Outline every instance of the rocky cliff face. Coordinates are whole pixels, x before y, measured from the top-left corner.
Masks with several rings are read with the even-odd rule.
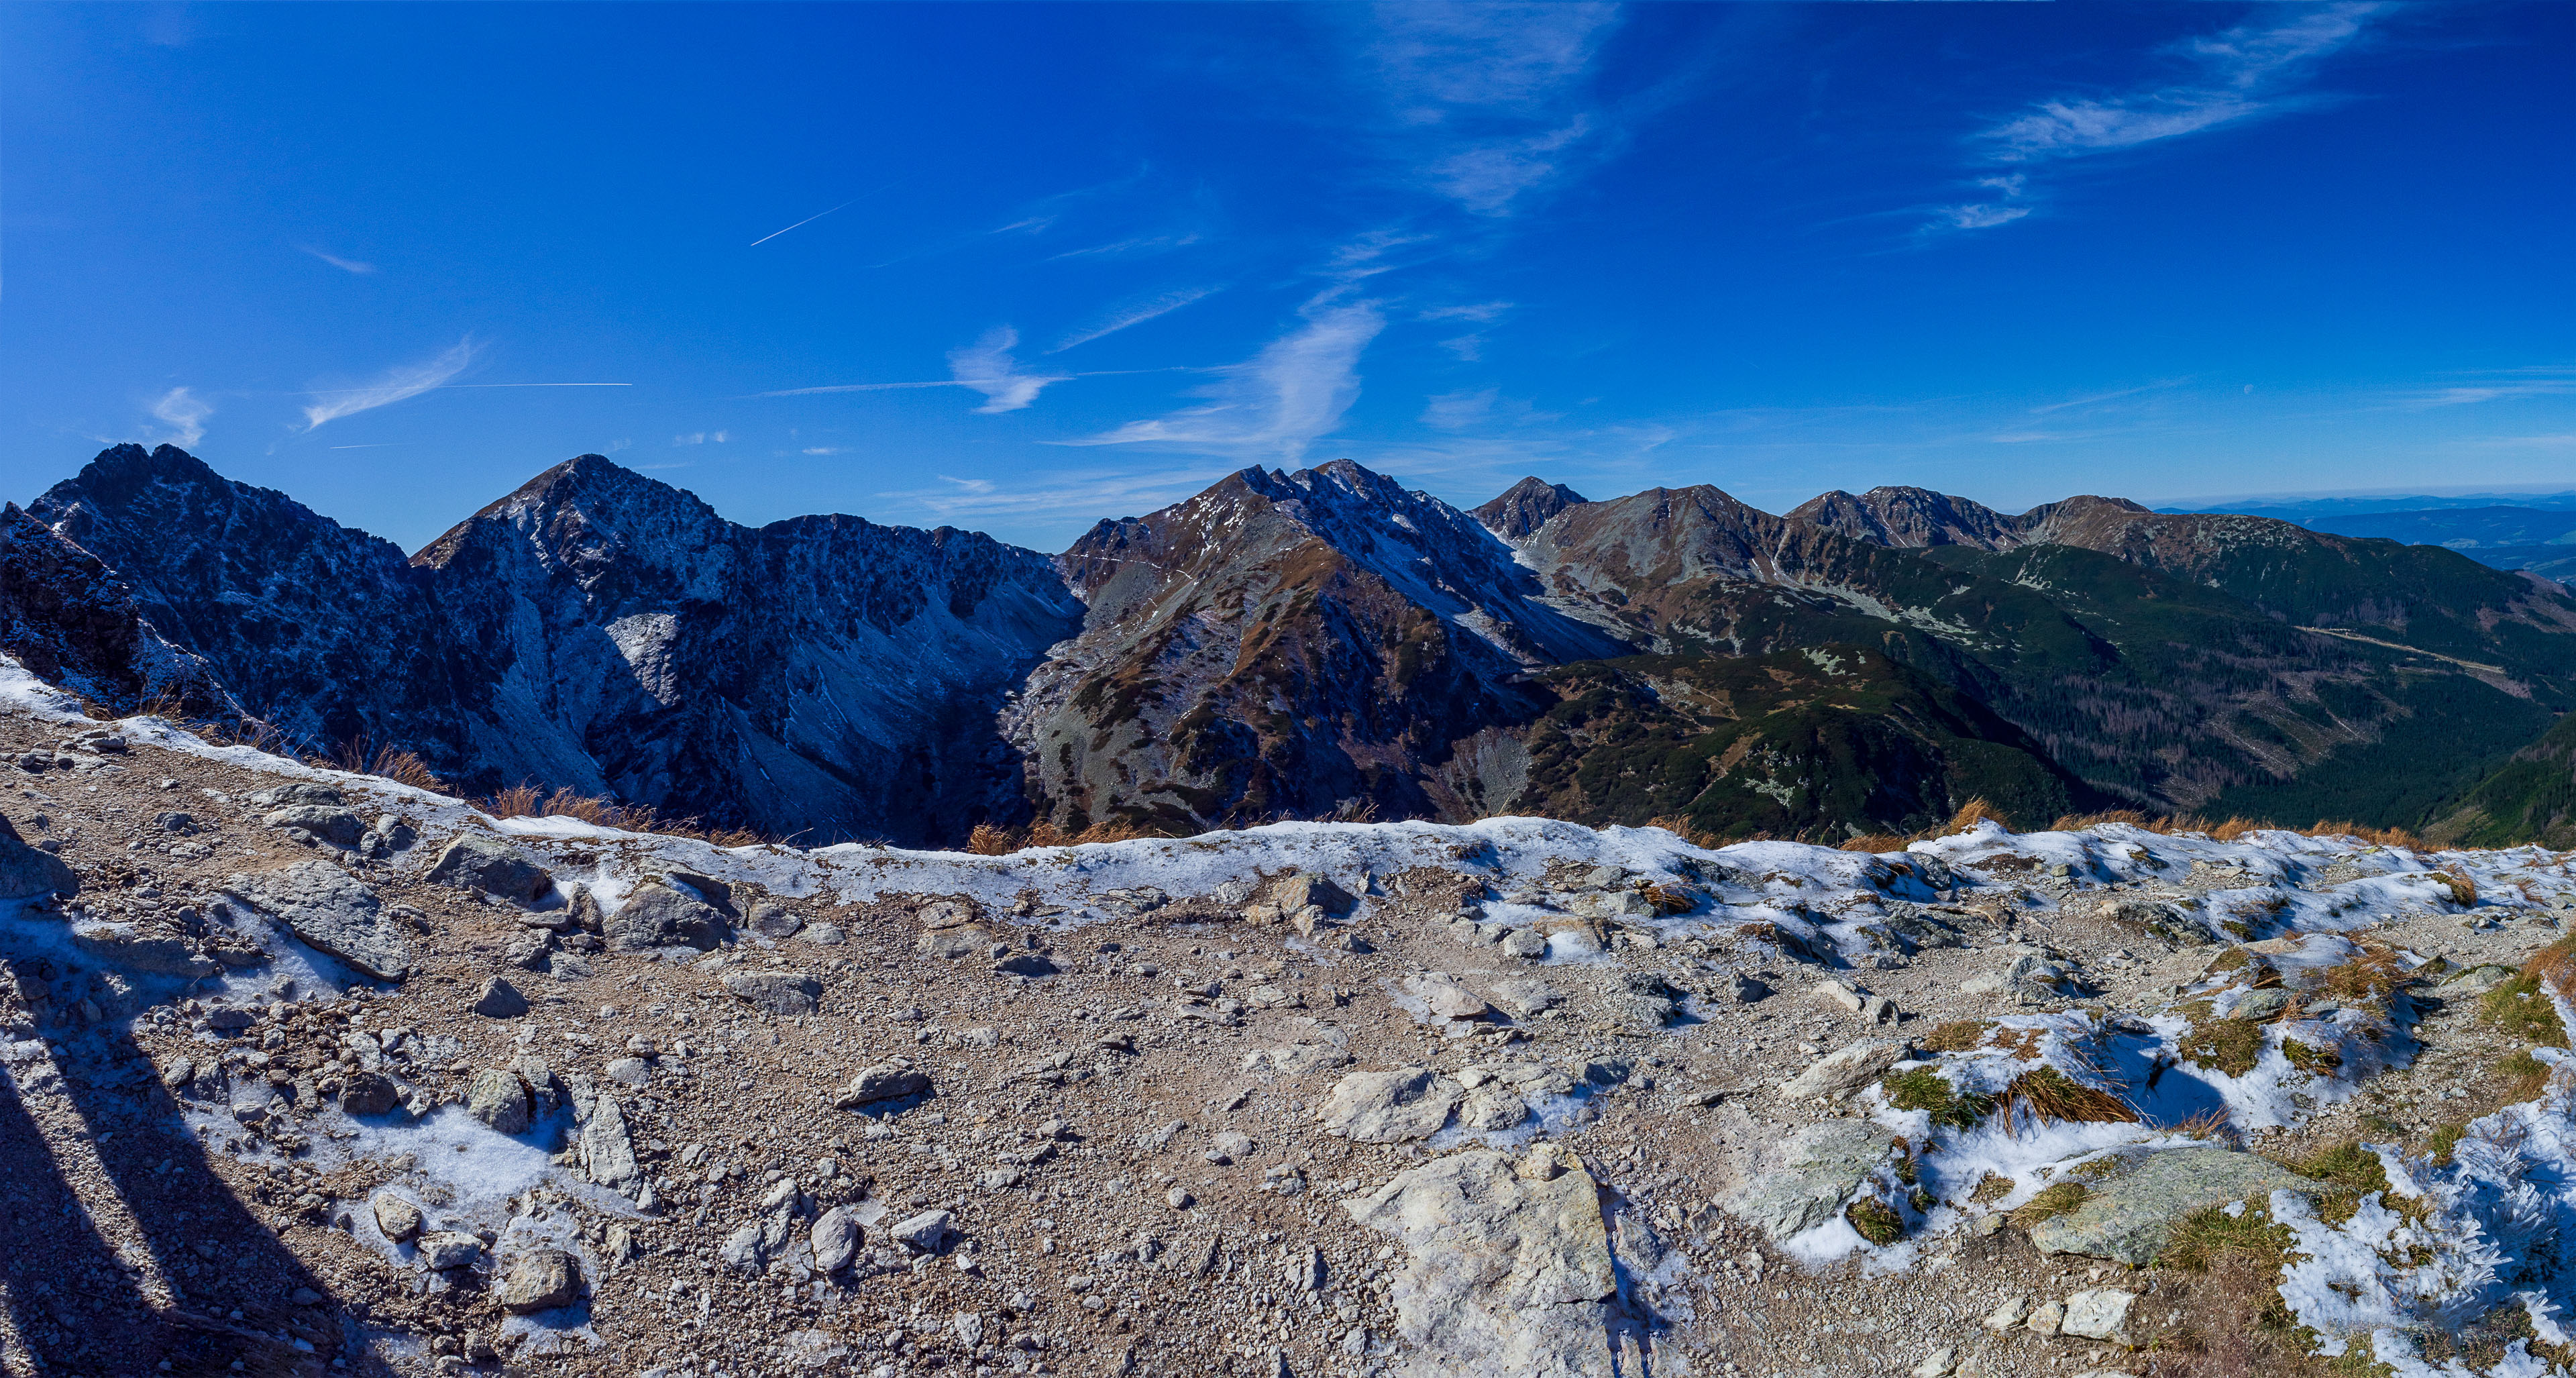
[[[1565,485],[1548,483],[1533,476],[1523,479],[1495,498],[1471,510],[1471,515],[1505,541],[1518,544],[1559,512],[1589,501]]]
[[[157,704],[162,710],[238,719],[242,712],[204,660],[170,643],[143,615],[134,594],[94,555],[10,503],[0,509],[0,650],[46,680],[123,714]]]
[[[1528,668],[1622,650],[1615,640],[1539,601],[1539,586],[1496,536],[1459,511],[1344,460],[1293,474],[1247,468],[1192,499],[1142,518],[1099,524],[1060,561],[1091,607],[1086,631],[1035,674],[1011,729],[1028,762],[1030,791],[1041,815],[1076,826],[1113,820],[1200,825],[1337,812],[1416,817],[1489,805],[1481,780],[1446,770],[1477,735],[1525,720],[1544,704],[1517,680]]]
[[[1823,526],[1851,538],[1891,547],[1916,548],[1958,544],[1983,549],[2001,549],[2021,543],[2023,529],[2015,519],[1969,500],[1914,487],[1882,486],[1857,496],[1840,490],[1816,497],[1787,513],[1788,518]]]
[[[144,607],[205,657],[242,700],[292,734],[324,748],[355,740],[420,750],[434,768],[472,789],[531,782],[821,841],[880,835],[917,843],[955,836],[977,819],[1017,812],[1017,772],[991,719],[1044,647],[1076,630],[1081,608],[1043,557],[966,532],[892,529],[848,517],[805,517],[755,530],[728,523],[692,496],[589,455],[555,467],[436,540],[415,559],[272,493],[225,480],[183,451],[113,449],[34,505],[36,515],[101,554],[135,584]]]

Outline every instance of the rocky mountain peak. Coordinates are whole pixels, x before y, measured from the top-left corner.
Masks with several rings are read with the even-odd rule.
[[[1590,501],[1569,487],[1530,476],[1519,481],[1501,494],[1470,511],[1477,520],[1506,541],[1519,543],[1564,509]]]
[[[1813,499],[1786,514],[1789,519],[1820,525],[1853,539],[1896,548],[1922,548],[1952,544],[1997,551],[2021,543],[2021,533],[2014,519],[1970,500],[1912,486],[1880,486],[1860,496],[1837,490]]]

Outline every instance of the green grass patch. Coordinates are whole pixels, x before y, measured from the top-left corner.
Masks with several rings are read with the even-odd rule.
[[[2318,1075],[2328,1075],[2340,1069],[2344,1063],[2337,1049],[2314,1047],[2299,1040],[2285,1038],[2281,1045],[2281,1051],[2294,1067],[2302,1071]]]
[[[1864,1238],[1875,1245],[1892,1244],[1902,1237],[1904,1226],[1902,1214],[1876,1198],[1868,1198],[1853,1204],[1846,1212],[1847,1219]]]
[[[2428,1143],[2428,1155],[2437,1165],[2450,1166],[2454,1148],[2467,1134],[2466,1122],[2440,1124],[2432,1133]]]
[[[2253,1070],[2264,1047],[2261,1027],[2250,1021],[2225,1018],[2194,1020],[2180,1047],[2185,1057],[2202,1067],[2238,1077]]]
[[[2260,1261],[2266,1270],[2276,1272],[2294,1237],[2287,1227],[2274,1223],[2265,1208],[2248,1203],[2239,1214],[2230,1215],[2226,1206],[2212,1206],[2189,1214],[2179,1223],[2159,1260],[2164,1265],[2194,1272],[2205,1272],[2227,1255],[2242,1255]]]
[[[2482,998],[2484,1018],[2503,1032],[2523,1042],[2558,1047],[2569,1047],[2568,1035],[2552,1001],[2542,992],[2540,975],[2528,971],[2498,984]]]
[[[2091,1189],[2081,1182],[2068,1181],[2055,1184],[2039,1192],[2029,1201],[2012,1212],[2012,1221],[2026,1230],[2047,1220],[2071,1213],[2081,1207],[2092,1195]]]
[[[1895,1109],[1928,1111],[1932,1124],[1964,1131],[1975,1127],[1992,1111],[1994,1103],[1992,1097],[1960,1091],[1935,1068],[1927,1066],[1892,1072],[1883,1078],[1880,1086]]]
[[[2512,1054],[2497,1062],[2496,1071],[2508,1081],[2507,1096],[2511,1101],[2524,1101],[2536,1098],[2547,1085],[2551,1072],[2551,1067],[2525,1050]]]

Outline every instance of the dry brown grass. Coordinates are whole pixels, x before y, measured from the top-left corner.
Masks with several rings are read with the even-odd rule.
[[[1125,820],[1114,819],[1070,831],[1044,819],[1021,830],[988,823],[978,824],[971,832],[965,849],[972,854],[992,856],[1009,855],[1025,849],[1071,846],[1170,837],[1178,834]]]
[[[2321,973],[2321,990],[2346,1002],[2376,1005],[2384,1001],[2410,978],[2396,950],[2383,944],[2363,943],[2358,955]]]
[[[2346,821],[2322,821],[2305,828],[2305,834],[2312,837],[2350,837],[2384,847],[2422,850],[2427,846],[2423,839],[2403,828],[2377,828]]]
[[[1844,851],[1876,854],[1903,851],[1915,838],[1893,834],[1869,833],[1854,836],[1839,844],[1839,849]]]
[[[2141,1121],[2139,1112],[2118,1095],[2078,1082],[2053,1067],[2043,1066],[2017,1076],[2006,1088],[2001,1099],[2007,1111],[2006,1123],[2013,1123],[2024,1108],[2038,1121],[2129,1123]]]
[[[566,817],[595,825],[628,831],[694,838],[724,848],[751,846],[776,840],[755,829],[711,825],[696,817],[663,815],[647,806],[627,804],[562,788],[549,793],[535,786],[524,784],[504,789],[477,803],[483,812],[496,819],[515,817]]]
[[[2240,816],[2233,816],[2208,831],[2213,841],[2231,842],[2268,825]]]
[[[2480,891],[2475,881],[2465,870],[2455,867],[2433,872],[2434,879],[2443,884],[2449,892],[2453,902],[2460,908],[2471,908],[2479,903]]]
[[[2075,831],[2112,824],[2123,824],[2152,829],[2156,821],[2136,810],[2115,810],[2101,813],[2062,815],[2049,825],[2048,831]]]

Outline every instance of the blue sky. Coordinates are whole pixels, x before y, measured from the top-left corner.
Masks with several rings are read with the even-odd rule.
[[[972,528],[1058,550],[1096,518],[1150,511],[1236,468],[1352,457],[1462,504],[1533,472],[1597,496],[1705,481],[1778,511],[1826,488],[1920,483],[2013,509],[2087,490],[2159,502],[2229,494],[2567,486],[2576,468],[2575,5],[2101,4],[1386,6],[17,5],[0,9],[0,495],[23,501],[112,441],[182,441],[221,469],[414,548],[551,462],[595,450],[679,484],[747,523],[818,510]]]

